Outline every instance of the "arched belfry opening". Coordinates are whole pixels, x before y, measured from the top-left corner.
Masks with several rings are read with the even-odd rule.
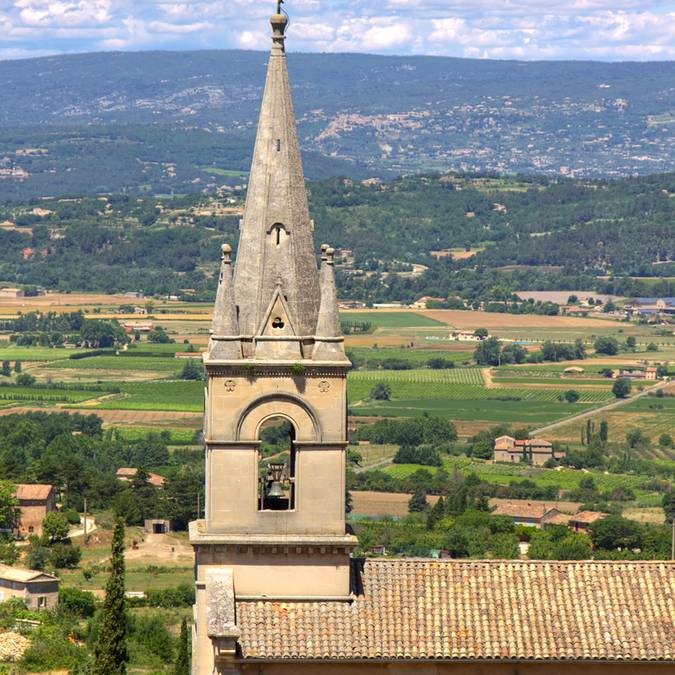
[[[274,416],[265,420],[260,426],[259,435],[260,444],[258,451],[258,507],[260,511],[287,511],[295,509],[296,495],[296,470],[297,462],[295,441],[296,437],[295,425],[283,416]]]

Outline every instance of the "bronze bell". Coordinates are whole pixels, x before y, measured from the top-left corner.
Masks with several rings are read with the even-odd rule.
[[[285,493],[283,489],[282,484],[278,481],[273,481],[270,485],[267,492],[267,497],[272,499],[276,499],[285,497]]]

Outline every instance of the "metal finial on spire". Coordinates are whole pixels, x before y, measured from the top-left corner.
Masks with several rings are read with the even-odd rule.
[[[271,23],[273,30],[273,40],[283,51],[283,44],[285,33],[289,23],[289,19],[288,15],[282,6],[285,0],[277,0],[277,12],[271,18]]]

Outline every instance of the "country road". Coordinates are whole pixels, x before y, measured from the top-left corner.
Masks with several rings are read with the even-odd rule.
[[[588,418],[609,410],[613,410],[666,387],[671,383],[668,379],[658,384],[635,395],[625,399],[619,399],[603,406],[592,409],[536,429],[530,432],[530,436],[534,436],[539,434],[548,432],[556,428],[581,420]]]

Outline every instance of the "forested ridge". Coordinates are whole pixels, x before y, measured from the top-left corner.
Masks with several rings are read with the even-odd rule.
[[[420,294],[501,300],[513,290],[588,288],[625,295],[674,295],[670,279],[675,273],[675,173],[611,181],[518,176],[508,178],[451,174],[430,174],[376,183],[337,178],[308,184],[317,245],[325,241],[354,253],[338,258],[341,295],[370,301],[387,300],[410,301]],[[188,290],[190,298],[212,298],[220,242],[237,242],[239,214],[246,194],[234,191],[226,200],[197,195],[172,198],[118,196],[47,199],[8,204],[0,210],[0,280],[9,283],[62,289],[109,292],[139,290],[149,293],[180,294]],[[454,260],[448,249],[472,251],[473,256]],[[641,283],[639,277],[658,278]]]

